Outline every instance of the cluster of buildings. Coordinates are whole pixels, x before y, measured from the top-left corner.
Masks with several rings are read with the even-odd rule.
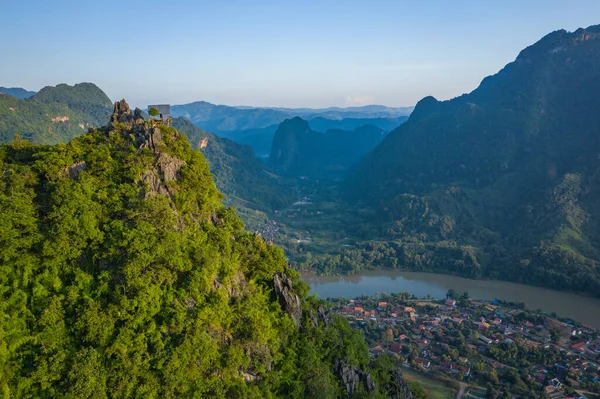
[[[386,353],[424,372],[441,372],[470,384],[485,386],[497,376],[498,386],[509,385],[502,379],[508,368],[515,369],[528,389],[545,392],[551,399],[560,398],[572,391],[600,391],[600,334],[593,328],[559,320],[544,314],[527,311],[507,304],[461,299],[448,299],[444,301],[428,300],[399,300],[385,296],[385,301],[381,297],[358,299],[339,303],[334,312],[348,319],[352,326],[363,330],[370,345],[371,356],[377,356]],[[509,357],[505,352],[519,352],[518,356]],[[528,359],[522,359],[524,353],[530,354]]]

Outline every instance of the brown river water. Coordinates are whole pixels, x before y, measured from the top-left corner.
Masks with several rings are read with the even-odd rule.
[[[493,280],[475,280],[440,274],[386,270],[373,270],[350,276],[316,276],[304,277],[305,282],[310,284],[311,292],[321,298],[334,297],[341,297],[352,298],[362,295],[371,295],[377,292],[381,293],[408,292],[420,298],[429,295],[435,298],[445,298],[447,291],[451,288],[460,294],[467,291],[472,299],[491,300],[498,299],[508,301],[525,303],[528,309],[540,309],[548,313],[555,312],[560,316],[568,317],[593,327],[600,329],[600,299],[508,282]]]

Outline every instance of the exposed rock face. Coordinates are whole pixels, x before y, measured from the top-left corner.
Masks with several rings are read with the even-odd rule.
[[[67,122],[70,120],[69,116],[58,116],[51,119],[53,123],[64,122],[62,123]]]
[[[326,326],[330,324],[331,318],[330,313],[323,307],[325,306],[319,306],[317,310],[317,312],[312,312],[310,315],[310,319],[314,327],[316,327],[321,323],[322,323]]]
[[[154,152],[156,158],[154,168],[148,170],[141,176],[140,185],[144,187],[142,191],[141,195],[146,198],[156,194],[164,196],[173,197],[174,193],[167,183],[173,181],[178,181],[180,178],[180,171],[185,162],[165,152],[161,152],[161,146],[163,142],[163,133],[160,128],[148,124],[144,119],[140,109],[136,108],[133,113],[125,100],[119,102],[115,102],[113,113],[110,120],[110,126],[111,130],[123,131],[129,134],[133,133],[136,148],[143,149],[148,149]],[[178,134],[176,130],[172,130],[172,134]]]
[[[370,392],[374,391],[376,387],[371,375],[362,370],[356,368],[347,364],[344,360],[335,359],[334,369],[334,373],[340,378],[348,396],[349,397],[357,391],[362,384],[365,391]]]
[[[300,326],[302,317],[302,305],[299,297],[293,290],[292,280],[286,275],[281,273],[277,273],[273,276],[274,292],[283,310],[287,312],[289,316],[293,319],[297,326]]]
[[[388,394],[388,397],[392,399],[414,399],[414,396],[410,390],[407,382],[404,378],[400,370],[396,369],[392,373],[390,381],[386,384],[385,389]]]
[[[79,174],[86,169],[87,165],[84,161],[79,161],[66,168],[66,172],[69,176],[72,179],[76,179]]]

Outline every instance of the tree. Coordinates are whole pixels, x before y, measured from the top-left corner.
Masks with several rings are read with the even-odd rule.
[[[454,299],[457,298],[457,294],[455,290],[451,288],[447,291],[446,298]]]
[[[155,117],[159,115],[159,112],[157,108],[153,107],[149,109],[149,114],[154,120],[154,116]]]

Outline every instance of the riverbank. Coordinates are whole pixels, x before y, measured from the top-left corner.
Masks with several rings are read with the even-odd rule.
[[[559,316],[572,319],[595,328],[600,328],[600,299],[593,298],[570,293],[503,281],[493,280],[475,280],[451,275],[378,269],[364,272],[356,275],[342,276],[333,276],[303,275],[303,280],[311,286],[311,292],[322,298],[333,297],[354,298],[363,295],[372,295],[376,293],[390,293],[407,292],[420,298],[430,297],[437,299],[445,298],[447,291],[452,289],[459,293],[468,292],[471,298],[483,300],[492,300],[497,299],[513,302],[523,302],[528,309],[539,309],[548,313],[555,313]]]

